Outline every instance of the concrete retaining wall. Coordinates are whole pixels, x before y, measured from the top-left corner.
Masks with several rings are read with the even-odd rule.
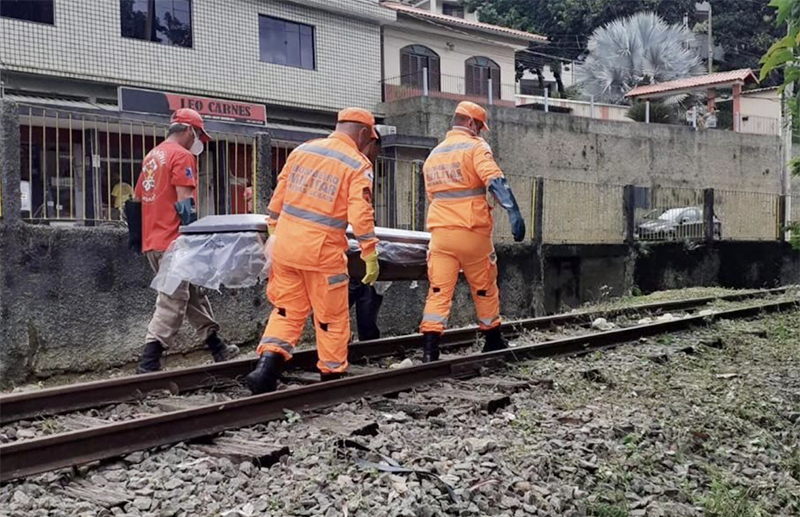
[[[139,353],[156,296],[149,286],[152,275],[143,258],[127,251],[125,231],[101,228],[57,228],[0,222],[0,378],[5,386],[35,376],[104,369],[134,361]],[[545,246],[540,250],[529,244],[498,246],[502,314],[508,318],[523,318],[564,310],[590,301],[628,294],[635,285],[644,292],[697,285],[719,285],[727,287],[765,287],[800,282],[800,255],[781,243],[744,243],[726,242],[690,250],[677,242],[636,250],[620,245]],[[226,338],[235,343],[252,345],[262,332],[269,309],[262,286],[241,290],[224,290],[209,296]],[[427,291],[427,281],[395,282],[386,295],[379,323],[385,335],[407,334],[416,331]],[[455,296],[451,326],[473,325],[474,311],[467,286],[460,282]],[[180,336],[175,353],[202,347],[186,326]]]
[[[720,130],[695,131],[688,127],[670,125],[633,123],[594,120],[562,114],[538,112],[524,109],[488,107],[490,130],[486,136],[504,172],[522,175],[541,176],[545,178],[639,186],[664,185],[674,187],[715,188],[780,193],[780,176],[782,164],[780,139],[776,136],[741,134]],[[386,113],[385,123],[397,126],[398,132],[444,139],[457,102],[444,99],[422,97],[382,104],[382,111]]]

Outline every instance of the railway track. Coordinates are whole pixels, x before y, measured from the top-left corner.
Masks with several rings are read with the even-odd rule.
[[[114,423],[97,422],[97,426],[0,445],[0,482],[48,471],[118,456],[145,449],[213,435],[223,431],[283,418],[285,410],[303,411],[327,406],[367,396],[398,392],[447,378],[463,378],[478,375],[481,369],[511,361],[583,352],[633,341],[643,337],[678,331],[719,319],[742,318],[797,307],[798,300],[794,298],[751,305],[702,315],[689,315],[678,319],[562,338],[492,353],[445,357],[443,361],[400,369],[379,371],[355,367],[356,375],[332,382],[312,384],[258,396],[244,396],[240,388],[235,398]],[[175,394],[223,385],[236,386],[235,379],[249,372],[254,359],[16,394],[0,397],[0,413],[4,423],[133,400],[140,400],[149,392],[166,389]],[[597,317],[696,309],[717,301],[738,302],[787,293],[785,288],[630,307],[625,309],[574,313],[507,323],[503,330],[508,335],[562,325],[585,325]],[[354,344],[351,348],[351,360],[356,363],[388,356],[402,355],[419,347],[421,336],[413,335]],[[450,349],[474,344],[475,328],[449,331],[442,342]],[[315,362],[315,350],[297,352],[292,365],[297,370],[312,370]]]

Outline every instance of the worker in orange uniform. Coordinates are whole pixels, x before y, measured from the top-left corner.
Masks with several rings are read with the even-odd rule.
[[[291,358],[307,317],[313,308],[319,367],[322,381],[339,378],[348,367],[348,345],[350,337],[350,322],[348,306],[347,239],[345,232],[349,222],[359,243],[367,271],[362,283],[373,286],[378,277],[379,271],[372,199],[373,169],[364,152],[377,137],[374,117],[370,112],[357,108],[347,108],[339,112],[336,130],[328,138],[309,141],[292,151],[278,178],[277,186],[268,208],[268,225],[270,234],[274,239],[273,260],[267,287],[267,295],[273,309],[257,351],[260,356],[257,366],[245,379],[253,394],[274,391],[285,362]]]
[[[439,360],[439,340],[448,320],[459,271],[463,271],[470,286],[481,330],[485,338],[484,352],[508,348],[500,332],[500,313],[496,258],[492,238],[493,220],[486,194],[488,189],[509,215],[514,240],[520,243],[525,237],[525,224],[513,194],[494,158],[490,147],[480,136],[481,131],[488,130],[486,110],[473,102],[462,102],[457,106],[450,130],[444,141],[431,152],[423,168],[427,196],[430,203],[427,219],[427,227],[431,234],[428,265],[429,289],[420,330],[424,335],[423,363]]]
[[[135,200],[141,203],[135,211],[141,213],[128,218],[133,234],[136,227],[141,231],[141,243],[135,244],[144,254],[154,272],[158,272],[164,252],[179,235],[179,228],[196,220],[195,200],[196,180],[196,156],[202,153],[205,143],[211,139],[198,112],[187,107],[175,111],[171,118],[166,140],[150,151],[144,159],[135,190]],[[183,281],[172,294],[159,292],[156,301],[156,308],[148,326],[144,349],[136,373],[148,373],[160,370],[163,350],[172,346],[185,317],[208,347],[215,362],[231,359],[239,353],[238,347],[226,344],[218,335],[219,325],[215,320],[207,296],[199,287]]]

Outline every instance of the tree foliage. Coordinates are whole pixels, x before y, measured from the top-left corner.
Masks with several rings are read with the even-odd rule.
[[[578,70],[577,78],[585,93],[603,101],[619,104],[625,102],[624,95],[633,87],[678,79],[703,73],[702,63],[696,52],[687,45],[694,40],[694,33],[680,24],[669,25],[655,13],[641,12],[612,22],[596,30],[588,42],[588,55]]]
[[[777,10],[777,14],[775,22],[779,27],[786,29],[786,34],[771,46],[761,60],[762,65],[761,74],[762,79],[779,70],[783,72],[783,81],[780,87],[780,91],[783,95],[791,84],[794,88],[794,92],[787,102],[793,123],[791,129],[797,132],[800,119],[800,90],[797,86],[800,79],[800,0],[772,0],[769,5]],[[792,233],[791,243],[795,249],[800,249],[800,221],[793,221],[788,224],[788,228]],[[800,158],[793,158],[789,164],[794,176],[800,176]]]
[[[589,37],[598,28],[616,19],[645,10],[655,12],[669,24],[682,23],[685,15],[689,15],[689,29],[694,27],[695,0],[461,0],[468,9],[478,9],[481,21],[528,31],[548,36],[551,41],[547,44],[532,44],[530,51],[518,54],[520,72],[525,69],[537,73],[543,66],[559,60],[574,61],[586,51]],[[780,28],[776,27],[774,10],[767,7],[767,0],[713,0],[713,29],[715,44],[724,46],[725,61],[715,61],[715,69],[730,70],[742,68],[757,68],[759,58],[781,34]]]
[[[560,78],[559,63],[574,61],[586,51],[589,38],[595,29],[618,18],[631,15],[639,11],[646,10],[657,12],[669,23],[682,22],[685,13],[693,11],[695,0],[461,0],[469,10],[478,10],[481,21],[544,35],[551,40],[546,44],[532,44],[527,51],[518,53],[518,73],[528,69],[539,76],[544,65],[550,65],[558,82]],[[563,94],[563,87],[559,84],[559,91]]]

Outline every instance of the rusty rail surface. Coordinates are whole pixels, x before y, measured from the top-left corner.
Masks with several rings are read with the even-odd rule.
[[[174,394],[220,385],[242,377],[254,369],[256,358],[222,363],[71,385],[0,396],[0,424],[140,399],[152,391],[167,390]],[[543,329],[557,326],[589,323],[595,318],[643,312],[651,313],[700,307],[716,301],[740,301],[767,296],[784,294],[788,288],[751,291],[715,297],[705,297],[645,304],[603,311],[585,311],[506,322],[502,327],[505,334],[528,330]],[[367,359],[401,355],[422,345],[421,334],[412,334],[350,344],[349,359],[352,364]],[[442,341],[443,347],[457,347],[472,344],[478,331],[477,326],[445,331]],[[315,371],[316,349],[297,351],[287,368]]]
[[[678,331],[717,320],[750,317],[799,307],[796,299],[762,304],[723,311],[704,316],[696,316],[562,339],[489,353],[464,356],[406,368],[361,375],[299,388],[248,397],[224,403],[217,403],[171,413],[23,441],[0,446],[0,481],[7,481],[62,468],[114,457],[149,448],[200,438],[228,430],[282,418],[286,409],[300,411],[315,409],[373,395],[380,395],[414,387],[447,378],[462,378],[478,374],[481,368],[509,361],[573,354],[635,341],[643,337]]]

